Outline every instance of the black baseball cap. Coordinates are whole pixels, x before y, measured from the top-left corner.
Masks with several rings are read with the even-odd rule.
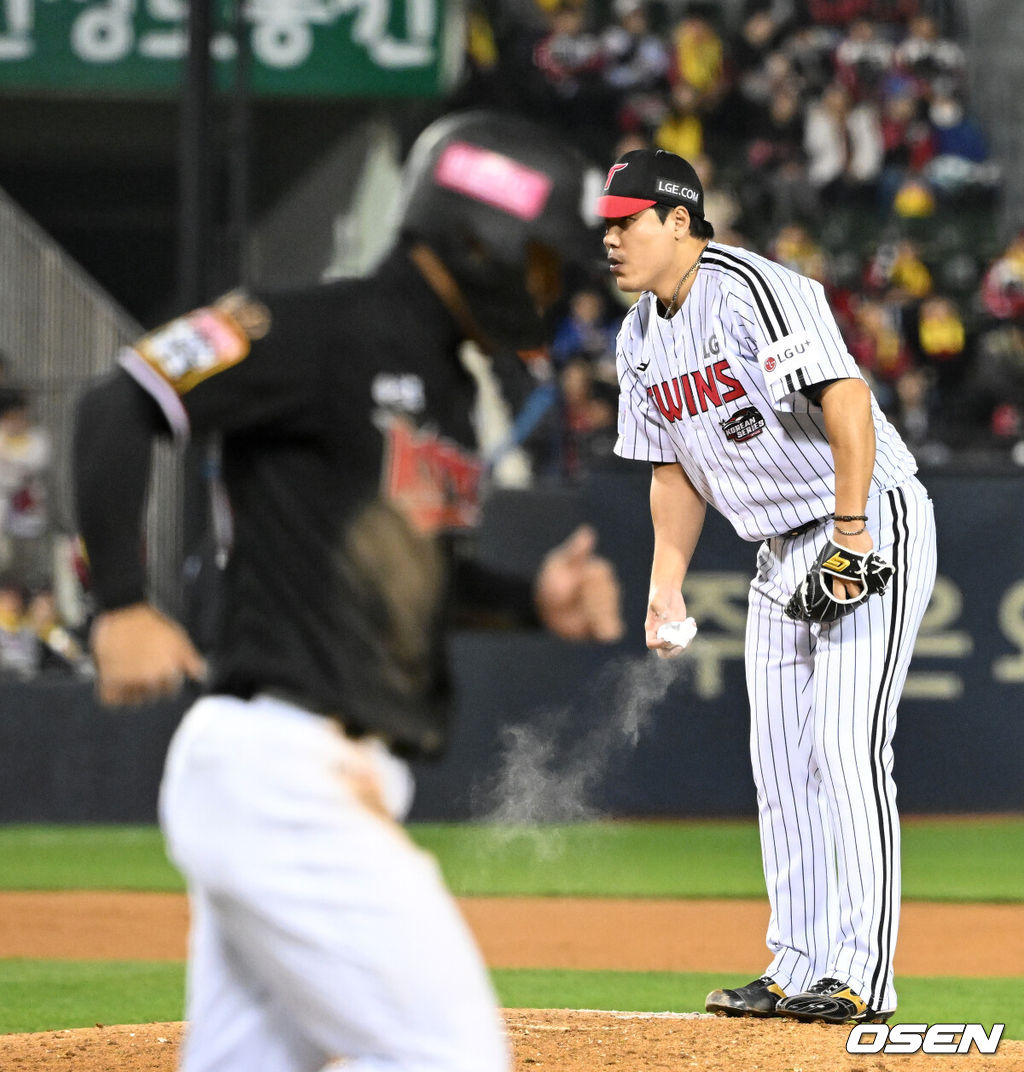
[[[694,215],[704,217],[704,192],[700,181],[692,165],[683,158],[665,150],[639,149],[624,153],[609,170],[602,195],[596,200],[596,214],[603,219],[622,218],[659,203],[671,206],[682,205]]]

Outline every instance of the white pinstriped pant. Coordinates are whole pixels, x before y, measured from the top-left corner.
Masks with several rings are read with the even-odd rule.
[[[823,976],[845,981],[878,1012],[896,1008],[892,966],[900,913],[900,832],[893,776],[893,740],[898,705],[918,631],[937,573],[933,505],[916,477],[902,486],[873,496],[866,507],[876,551],[897,568],[885,596],[871,596],[851,614],[828,626],[794,622],[782,610],[832,530],[828,522],[798,537],[777,537],[762,543],[750,592],[746,644],[746,677],[751,709],[751,759],[757,794],[764,871],[771,909],[766,945],[775,956],[766,972],[789,994],[801,991]]]
[[[189,1025],[181,1065],[183,1072],[316,1072],[337,1056],[349,1072],[508,1072],[508,1052],[496,1000],[477,948],[431,857],[417,848],[395,822],[366,805],[365,787],[374,782],[389,813],[403,815],[411,800],[411,778],[405,765],[371,738],[351,741],[334,721],[265,695],[246,702],[226,695],[201,699],[186,715],[171,744],[161,789],[160,812],[170,855],[188,878],[192,910],[187,1005]]]

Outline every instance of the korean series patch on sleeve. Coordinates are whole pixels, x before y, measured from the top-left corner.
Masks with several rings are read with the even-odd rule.
[[[168,323],[143,337],[134,344],[133,349],[160,377],[172,386],[178,395],[183,395],[207,378],[236,365],[248,356],[252,341],[263,336],[269,328],[269,314],[265,307],[240,291],[234,291],[209,306],[198,309]]]

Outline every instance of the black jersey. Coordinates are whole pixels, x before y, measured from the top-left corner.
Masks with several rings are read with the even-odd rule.
[[[400,248],[370,278],[341,281],[274,295],[234,295],[161,328],[122,353],[121,364],[156,400],[171,427],[182,434],[218,433],[222,438],[223,479],[233,515],[233,543],[223,579],[222,619],[212,660],[212,690],[245,697],[274,690],[316,710],[333,713],[352,731],[381,733],[402,749],[430,753],[443,743],[448,693],[444,633],[456,596],[494,597],[522,619],[528,614],[529,583],[495,577],[491,586],[460,560],[460,537],[478,521],[484,468],[477,453],[471,419],[476,384],[457,358],[462,336],[448,313]]]

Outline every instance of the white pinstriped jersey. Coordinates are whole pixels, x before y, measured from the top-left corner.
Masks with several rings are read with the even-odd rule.
[[[620,392],[617,453],[625,458],[658,462],[680,462],[699,494],[729,520],[742,538],[758,542],[834,512],[834,470],[821,409],[799,391],[824,381],[862,376],[845,344],[820,284],[747,250],[711,243],[704,253],[694,283],[680,310],[668,320],[659,316],[655,294],[645,291],[626,315],[616,342]],[[870,495],[901,485],[917,470],[913,456],[872,398],[877,450]]]

